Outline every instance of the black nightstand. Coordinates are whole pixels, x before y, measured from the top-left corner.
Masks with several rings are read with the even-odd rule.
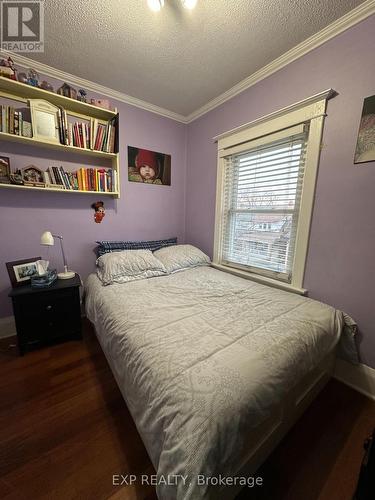
[[[12,299],[17,332],[19,351],[21,355],[25,352],[41,345],[46,345],[63,340],[82,338],[81,327],[81,314],[79,290],[81,283],[80,277],[76,274],[74,278],[66,280],[58,280],[48,288],[40,289],[33,289],[28,285],[13,289],[9,294]]]

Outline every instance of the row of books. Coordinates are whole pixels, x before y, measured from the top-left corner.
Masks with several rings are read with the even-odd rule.
[[[0,105],[0,132],[3,132],[16,135],[27,137],[32,137],[32,128],[31,123],[30,112],[28,108],[15,109],[13,106]]]
[[[91,149],[110,153],[114,153],[116,149],[117,117],[115,117],[105,124],[100,122],[96,119],[91,118],[89,122],[76,122],[72,123],[68,121],[67,113],[63,108],[59,108],[59,120],[60,142],[63,144],[87,149]]]
[[[116,170],[100,168],[81,168],[77,171],[71,172],[66,172],[62,166],[58,167],[50,166],[44,173],[45,184],[50,187],[72,190],[107,192],[115,192],[117,184],[117,174]]]
[[[106,123],[102,123],[95,119],[91,118],[89,122],[69,122],[67,114],[63,108],[59,108],[59,131],[60,141],[62,144],[87,149],[113,153],[118,150],[117,137],[118,117],[114,117]],[[29,108],[21,108],[17,109],[12,106],[0,105],[0,132],[32,138],[32,122]]]

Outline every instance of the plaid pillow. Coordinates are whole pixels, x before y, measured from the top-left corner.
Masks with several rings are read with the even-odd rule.
[[[96,249],[98,257],[107,253],[115,252],[125,250],[135,250],[144,249],[154,251],[159,250],[159,249],[177,244],[177,237],[164,240],[146,241],[142,242],[122,241],[99,241],[95,242],[99,245]]]

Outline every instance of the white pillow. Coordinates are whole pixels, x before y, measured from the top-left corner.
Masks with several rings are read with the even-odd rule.
[[[155,258],[150,250],[127,250],[105,254],[98,258],[96,262],[97,266],[97,275],[104,285],[109,285],[115,283],[123,283],[167,274],[165,267],[159,260]]]
[[[154,252],[154,256],[163,263],[168,273],[172,273],[186,269],[199,266],[208,265],[210,264],[210,258],[199,249],[191,245],[173,245],[175,246],[165,247]]]

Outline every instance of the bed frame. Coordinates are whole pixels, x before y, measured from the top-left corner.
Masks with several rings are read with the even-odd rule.
[[[273,418],[255,429],[251,439],[251,449],[250,447],[247,461],[242,468],[238,471],[237,476],[252,476],[278,445],[331,378],[333,374],[336,356],[336,347],[329,353],[328,353],[318,366],[303,377],[301,381],[287,393],[279,407],[275,408]],[[226,498],[230,499],[235,497],[243,487],[234,487],[229,490],[225,489]]]

